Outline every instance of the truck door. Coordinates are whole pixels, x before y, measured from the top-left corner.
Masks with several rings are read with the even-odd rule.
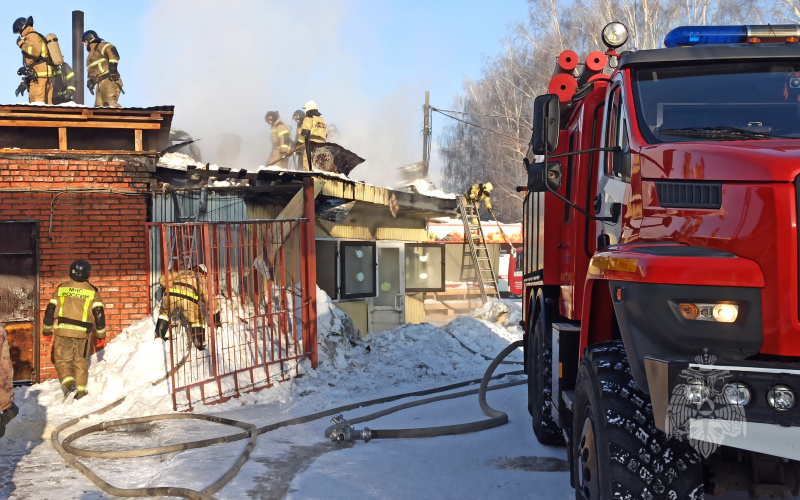
[[[627,122],[625,115],[620,81],[617,81],[611,88],[607,98],[602,140],[602,147],[610,147],[619,146],[624,154],[616,154],[612,152],[602,152],[599,171],[598,192],[594,202],[595,212],[602,217],[611,217],[617,213],[616,220],[605,220],[599,229],[609,235],[611,244],[618,244],[621,233],[621,212],[626,193],[629,188],[630,176],[629,167],[622,164],[626,157],[630,158]]]

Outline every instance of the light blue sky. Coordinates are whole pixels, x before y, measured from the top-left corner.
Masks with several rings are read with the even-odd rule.
[[[510,24],[524,20],[528,8],[524,0],[450,0],[444,1],[402,0],[308,0],[303,2],[243,0],[170,0],[102,1],[41,0],[4,7],[8,40],[0,55],[0,94],[4,103],[25,102],[13,93],[19,82],[16,70],[22,62],[11,27],[15,18],[33,15],[37,32],[58,34],[66,60],[71,62],[71,11],[83,10],[86,26],[117,46],[121,57],[119,68],[127,91],[119,100],[123,106],[176,105],[174,124],[203,139],[202,148],[213,157],[218,134],[239,134],[254,166],[264,161],[265,111],[276,108],[291,126],[291,113],[309,99],[316,100],[325,119],[336,124],[343,134],[341,142],[368,161],[352,173],[371,181],[386,179],[386,171],[421,159],[422,106],[426,89],[431,92],[431,105],[447,109],[461,89],[465,76],[478,77],[486,57],[499,54]],[[446,118],[434,114],[434,141]]]

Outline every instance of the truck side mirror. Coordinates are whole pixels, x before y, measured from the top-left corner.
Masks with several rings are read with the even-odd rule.
[[[612,152],[612,171],[616,177],[618,177],[622,182],[630,183],[631,177],[631,154],[629,148],[622,149],[618,148]]]
[[[558,97],[554,94],[547,94],[536,97],[534,101],[533,130],[530,146],[533,154],[538,155],[543,155],[551,153],[557,149],[558,145],[560,123],[559,104]]]
[[[556,191],[561,187],[562,181],[562,165],[558,162],[549,162],[546,166],[545,163],[538,163],[530,164],[528,168],[528,192],[537,192]]]

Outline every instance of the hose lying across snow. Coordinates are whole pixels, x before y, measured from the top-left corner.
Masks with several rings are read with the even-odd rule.
[[[255,446],[257,435],[285,427],[305,423],[353,409],[390,402],[405,398],[423,396],[448,391],[477,383],[477,379],[436,388],[385,397],[351,404],[275,423],[259,428],[252,424],[214,416],[198,414],[167,414],[110,421],[90,426],[67,436],[60,442],[58,434],[89,416],[103,414],[124,402],[123,397],[100,409],[64,423],[51,433],[51,444],[65,461],[77,469],[103,491],[112,495],[132,497],[167,496],[181,496],[192,499],[208,500],[239,472]],[[229,443],[250,438],[231,468],[216,481],[202,491],[178,487],[118,488],[103,480],[76,458],[129,458],[155,455],[192,449],[219,444]],[[190,419],[204,420],[240,428],[247,431],[220,437],[151,448],[143,448],[118,451],[99,451],[77,448],[71,445],[75,440],[92,433],[127,425],[163,420]],[[480,421],[463,424],[429,428],[386,430],[370,430],[371,438],[401,438],[441,436],[474,432],[500,426],[508,421],[508,414],[491,408],[486,402],[486,391],[505,388],[527,383],[523,380],[488,387],[488,381],[510,375],[520,375],[521,371],[511,372],[493,376],[493,372],[507,355],[522,345],[522,341],[516,341],[505,348],[492,362],[480,380],[480,388],[476,389],[438,396],[403,404],[350,421],[355,424],[404,409],[433,402],[456,398],[478,393],[481,409],[491,418]],[[329,438],[333,426],[324,431]]]

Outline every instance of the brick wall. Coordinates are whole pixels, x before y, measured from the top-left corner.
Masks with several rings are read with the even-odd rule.
[[[146,240],[144,227],[148,212],[148,189],[154,166],[153,160],[145,157],[113,157],[82,155],[40,156],[0,154],[0,220],[39,220],[39,280],[40,307],[39,324],[41,329],[45,308],[57,286],[68,279],[69,265],[79,257],[88,260],[92,266],[90,282],[100,290],[105,306],[108,338],[113,338],[124,328],[147,314]],[[40,342],[40,381],[57,377],[52,362],[51,343]],[[87,192],[88,188],[103,192]]]

